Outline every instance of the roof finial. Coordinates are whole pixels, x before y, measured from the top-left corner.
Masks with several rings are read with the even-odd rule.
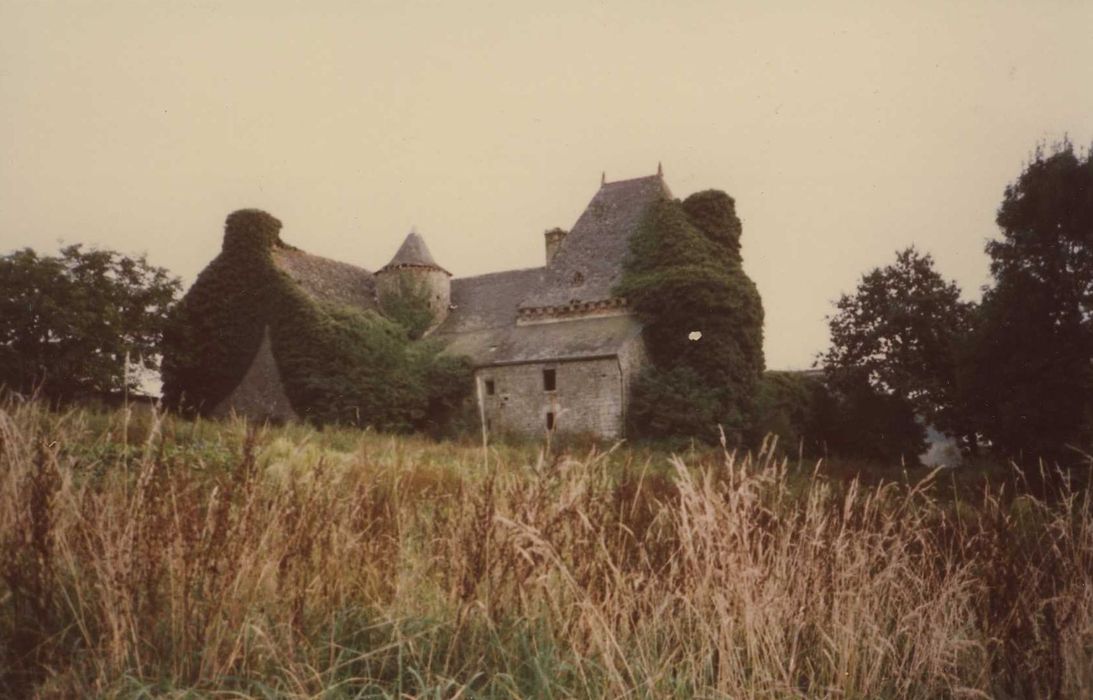
[[[658,167],[657,174],[659,177],[663,177],[663,172],[662,165],[660,161],[658,161]]]
[[[412,224],[410,230],[410,234],[418,234],[417,228],[415,224]]]
[[[601,186],[602,186],[606,184],[606,175],[605,171],[602,171],[601,178]]]

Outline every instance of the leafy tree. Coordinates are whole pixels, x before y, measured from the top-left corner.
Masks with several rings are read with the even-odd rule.
[[[957,356],[960,343],[970,324],[974,306],[960,300],[960,289],[955,283],[946,281],[934,269],[932,257],[911,247],[897,253],[895,264],[873,270],[863,277],[853,295],[841,295],[836,304],[836,313],[828,318],[831,340],[831,348],[820,357],[832,387],[848,394],[861,395],[863,383],[885,394],[907,401],[916,413],[947,431],[967,432],[957,408]]]
[[[740,224],[732,198],[723,192],[707,191],[693,195],[683,202],[663,200],[655,204],[634,236],[621,283],[614,292],[626,298],[644,323],[644,334],[652,365],[645,379],[636,383],[632,395],[635,406],[632,425],[638,435],[655,436],[678,430],[680,435],[716,439],[718,425],[739,439],[754,423],[755,395],[764,364],[762,345],[763,310],[757,288],[742,269],[739,251]],[[672,383],[686,379],[692,390],[677,392],[680,400],[692,395],[695,418],[703,422],[680,422],[670,415],[656,416],[656,412],[676,412],[675,401],[658,402],[652,399],[665,393]],[[701,392],[691,381],[701,381]]]
[[[25,394],[37,390],[54,400],[65,400],[84,393],[108,393],[138,388],[142,371],[156,371],[159,366],[159,345],[169,311],[180,289],[180,282],[165,270],[148,264],[144,256],[132,258],[111,250],[84,250],[80,244],[62,248],[59,256],[40,256],[28,247],[0,258],[0,384]]]
[[[1047,154],[1040,146],[1017,180],[1006,188],[997,216],[1002,238],[987,243],[994,285],[985,292],[980,319],[970,341],[964,368],[964,392],[975,421],[993,444],[1009,455],[1066,457],[1068,445],[1087,450],[1093,437],[1093,195],[1093,153],[1077,154],[1070,143],[1064,141]]]

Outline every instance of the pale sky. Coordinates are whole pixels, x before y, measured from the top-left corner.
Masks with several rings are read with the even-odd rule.
[[[437,261],[458,276],[543,264],[543,230],[571,227],[601,182],[653,174],[659,161],[676,196],[716,187],[734,196],[742,220],[745,267],[757,284],[766,306],[766,365],[775,369],[807,367],[828,342],[825,317],[840,292],[852,291],[864,271],[893,261],[895,251],[912,243],[935,256],[939,270],[975,298],[988,277],[984,241],[997,233],[994,217],[1006,184],[1015,178],[1037,142],[1067,135],[1081,147],[1093,141],[1093,2],[736,3],[728,2],[311,2],[52,2],[0,0],[0,254],[26,246],[54,254],[60,240],[139,253],[179,274],[187,285],[219,250],[225,215],[242,207],[261,207],[284,221],[283,239],[308,251],[376,270],[391,257],[412,225],[423,233]]]

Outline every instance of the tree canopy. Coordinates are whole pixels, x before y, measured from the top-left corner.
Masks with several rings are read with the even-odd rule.
[[[731,435],[740,436],[752,426],[757,385],[764,366],[762,343],[763,310],[758,290],[742,269],[739,240],[742,228],[731,196],[712,190],[696,193],[682,202],[665,199],[655,204],[633,238],[622,281],[614,293],[626,298],[645,325],[644,334],[652,366],[634,387],[630,416],[632,432],[645,437],[697,437],[714,440],[720,424]],[[680,421],[677,417],[694,413],[694,421]],[[680,402],[691,404],[681,410]]]
[[[1093,436],[1093,184],[1093,148],[1081,156],[1068,141],[1047,152],[1039,147],[1016,181],[1007,187],[996,219],[1002,237],[987,244],[994,284],[985,293],[981,312],[964,359],[964,392],[973,420],[994,445],[1011,456],[1076,456],[1067,446],[1088,450]]]
[[[66,400],[83,393],[106,394],[138,388],[144,372],[155,372],[159,366],[159,345],[169,311],[180,289],[180,282],[164,269],[148,264],[144,257],[130,257],[111,250],[85,250],[79,244],[63,248],[58,256],[40,255],[28,247],[0,258],[0,384],[19,392],[29,393],[37,390],[50,399]]]
[[[865,383],[884,393],[907,401],[919,415],[945,429],[954,430],[960,421],[955,413],[958,347],[971,322],[974,305],[960,299],[961,291],[954,282],[944,280],[934,267],[934,258],[911,247],[897,253],[894,264],[874,269],[862,277],[854,293],[842,295],[836,303],[836,313],[828,318],[832,346],[820,357],[831,385],[836,388]]]

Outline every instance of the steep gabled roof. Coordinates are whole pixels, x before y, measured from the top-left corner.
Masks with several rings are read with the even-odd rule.
[[[612,288],[620,281],[623,263],[629,252],[630,240],[651,205],[660,199],[673,196],[660,173],[656,175],[603,184],[579,218],[548,267],[543,284],[524,296],[519,306],[523,309],[564,306],[574,302],[589,302],[610,299]]]
[[[349,306],[362,310],[377,309],[374,276],[368,270],[345,263],[318,256],[287,246],[277,246],[272,252],[275,265],[284,272],[306,293],[316,301]]]
[[[436,263],[423,238],[416,230],[412,230],[407,236],[391,261],[379,270],[381,272],[402,267],[424,267],[433,268],[451,275]]]

